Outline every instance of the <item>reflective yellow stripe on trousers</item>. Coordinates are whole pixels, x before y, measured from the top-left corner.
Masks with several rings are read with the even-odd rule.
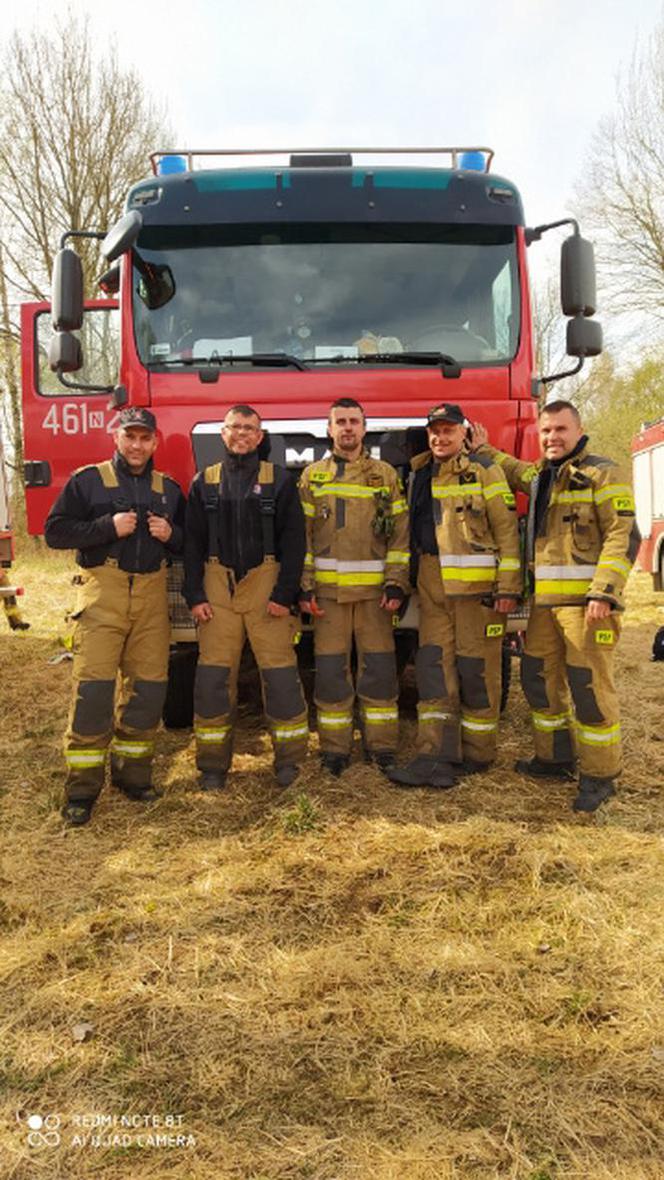
[[[111,746],[113,753],[130,758],[139,758],[148,756],[152,754],[154,750],[154,743],[152,740],[146,741],[141,741],[135,740],[129,741],[122,739],[114,738]]]
[[[224,741],[231,731],[231,725],[213,726],[205,726],[195,725],[195,736],[198,741],[212,743]]]
[[[70,749],[65,751],[65,759],[68,765],[73,769],[84,769],[103,765],[105,759],[106,749],[82,749]]]
[[[398,711],[396,707],[392,708],[369,706],[363,706],[362,711],[364,719],[367,724],[381,724],[385,722],[398,721]]]
[[[619,722],[609,727],[591,726],[577,722],[576,727],[577,735],[579,742],[593,746],[619,744],[621,739],[621,730]]]
[[[328,728],[343,728],[352,725],[352,713],[349,711],[328,711],[318,710],[318,723],[321,727]]]
[[[568,728],[571,723],[571,719],[568,713],[554,715],[544,714],[533,711],[531,714],[534,727],[541,731],[549,731],[562,730]]]
[[[308,727],[306,723],[286,724],[282,723],[272,728],[272,735],[276,741],[287,741],[308,736]]]

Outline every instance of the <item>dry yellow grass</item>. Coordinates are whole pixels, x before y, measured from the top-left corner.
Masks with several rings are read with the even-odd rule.
[[[171,1180],[568,1180],[660,1180],[664,1173],[664,1064],[663,665],[648,662],[650,643],[664,612],[644,575],[634,580],[620,658],[627,766],[619,796],[590,821],[572,815],[568,786],[527,784],[510,770],[515,755],[528,749],[527,714],[517,687],[513,687],[497,770],[448,792],[399,792],[359,761],[340,782],[322,777],[314,756],[297,785],[283,793],[272,786],[267,745],[250,701],[244,708],[236,771],[223,798],[196,794],[190,733],[163,734],[156,775],[167,794],[146,811],[106,788],[89,829],[64,832],[58,813],[62,775],[60,747],[69,695],[70,664],[49,665],[70,593],[68,560],[35,552],[20,568],[32,630],[20,635],[0,634],[3,836],[0,993],[1,1129],[2,1176],[15,1180]],[[29,1115],[60,1117],[60,1145],[28,1146]],[[181,1116],[180,1126],[139,1129],[122,1125],[122,1116]],[[196,1144],[159,1146],[140,1136],[193,1136]],[[82,1022],[93,1026],[89,1038],[77,1042],[71,1029]],[[406,742],[414,733],[412,715],[403,723]]]

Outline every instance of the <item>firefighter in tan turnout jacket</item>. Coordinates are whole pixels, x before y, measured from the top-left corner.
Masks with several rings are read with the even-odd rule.
[[[157,445],[156,422],[151,412],[139,406],[122,411],[115,439],[117,450],[112,460],[75,471],[50,511],[45,528],[46,543],[52,548],[76,548],[81,572],[74,578],[79,591],[74,617],[73,703],[64,744],[68,769],[64,817],[71,825],[85,824],[103,784],[107,749],[111,743],[111,782],[133,800],[149,803],[161,794],[150,785],[154,740],[166,695],[170,628],[168,614],[166,580],[168,559],[182,549],[184,498],[176,482],[154,469],[151,460]],[[114,710],[117,673],[120,672],[120,688]]]
[[[308,730],[306,710],[293,647],[298,625],[293,611],[298,595],[305,548],[304,521],[295,482],[286,470],[261,459],[258,451],[263,439],[260,418],[252,407],[238,404],[227,411],[222,430],[223,460],[198,473],[193,482],[186,513],[184,596],[199,627],[199,655],[194,694],[196,757],[203,791],[223,789],[231,763],[237,700],[237,680],[245,640],[249,641],[259,670],[266,718],[273,744],[276,782],[283,787],[294,782],[307,748]]]
[[[386,462],[370,458],[363,445],[366,428],[363,408],[352,398],[341,398],[330,407],[328,430],[332,445],[332,455],[305,468],[301,478],[300,490],[307,530],[307,550],[302,583],[301,608],[313,616],[316,672],[315,690],[321,757],[324,767],[336,777],[349,765],[353,736],[353,710],[355,691],[351,674],[351,652],[354,638],[357,652],[357,692],[366,757],[384,769],[393,762],[398,736],[397,679],[392,618],[407,596],[409,559],[407,506],[396,471]]]
[[[429,450],[413,459],[410,503],[412,548],[416,565],[420,615],[416,676],[419,697],[416,756],[407,766],[390,770],[389,778],[402,786],[453,786],[457,775],[483,770],[495,759],[500,702],[501,654],[507,612],[515,607],[522,588],[515,500],[499,467],[489,461],[468,456],[465,451],[466,423],[461,407],[444,404],[433,409],[428,418]]]
[[[536,756],[516,763],[518,770],[536,777],[573,778],[577,751],[579,764],[579,790],[572,807],[578,811],[592,812],[614,792],[612,781],[621,770],[621,744],[618,702],[613,677],[613,658],[620,631],[625,585],[639,546],[632,486],[626,474],[610,459],[592,454],[576,408],[566,401],[554,401],[545,406],[539,416],[539,435],[543,458],[535,465],[523,462],[487,446],[480,447],[500,464],[512,488],[530,495],[525,549],[533,598],[522,664],[522,686],[532,711]],[[475,426],[474,440],[477,446],[486,441],[486,430]]]

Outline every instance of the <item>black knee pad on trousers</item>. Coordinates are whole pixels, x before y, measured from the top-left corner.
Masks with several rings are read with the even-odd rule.
[[[460,684],[460,695],[462,703],[471,709],[485,709],[490,707],[490,703],[485,682],[485,660],[480,657],[458,656],[457,662]]]
[[[265,710],[268,716],[276,720],[289,720],[300,715],[305,709],[299,677],[296,668],[291,666],[281,668],[260,669],[263,684],[265,700]]]
[[[104,733],[112,728],[115,681],[80,681],[78,685],[76,702],[72,724],[72,731],[81,736]]]
[[[570,762],[574,760],[575,754],[574,748],[572,742],[572,735],[569,727],[561,730],[554,730],[552,734],[552,757],[554,762]]]
[[[524,653],[521,658],[521,683],[524,694],[532,709],[538,711],[544,711],[549,708],[549,704],[544,677],[544,662],[542,658]]]
[[[394,652],[365,652],[363,667],[358,678],[357,690],[360,695],[369,699],[384,700],[396,696],[397,692],[396,659]]]
[[[315,689],[317,699],[327,703],[333,703],[344,700],[349,696],[350,690],[347,671],[347,663],[345,654],[323,654],[315,657],[315,665],[316,684]]]
[[[132,695],[122,713],[122,724],[138,730],[146,730],[154,727],[159,723],[166,694],[167,685],[165,681],[148,681],[134,680]]]
[[[225,715],[230,712],[229,680],[230,668],[223,666],[203,665],[199,662],[196,672],[194,692],[194,711],[199,717],[209,718]]]
[[[418,648],[415,659],[416,681],[419,697],[424,700],[443,699],[447,697],[447,688],[442,663],[443,654],[441,645],[427,644]]]
[[[574,702],[577,719],[580,723],[592,725],[603,723],[605,719],[598,707],[592,683],[592,672],[590,668],[584,668],[567,665],[567,676]]]

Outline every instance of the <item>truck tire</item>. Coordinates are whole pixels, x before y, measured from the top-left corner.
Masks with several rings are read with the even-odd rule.
[[[193,694],[195,673],[198,655],[197,645],[184,646],[171,649],[169,660],[168,687],[162,715],[165,727],[169,729],[190,728],[193,724]]]

